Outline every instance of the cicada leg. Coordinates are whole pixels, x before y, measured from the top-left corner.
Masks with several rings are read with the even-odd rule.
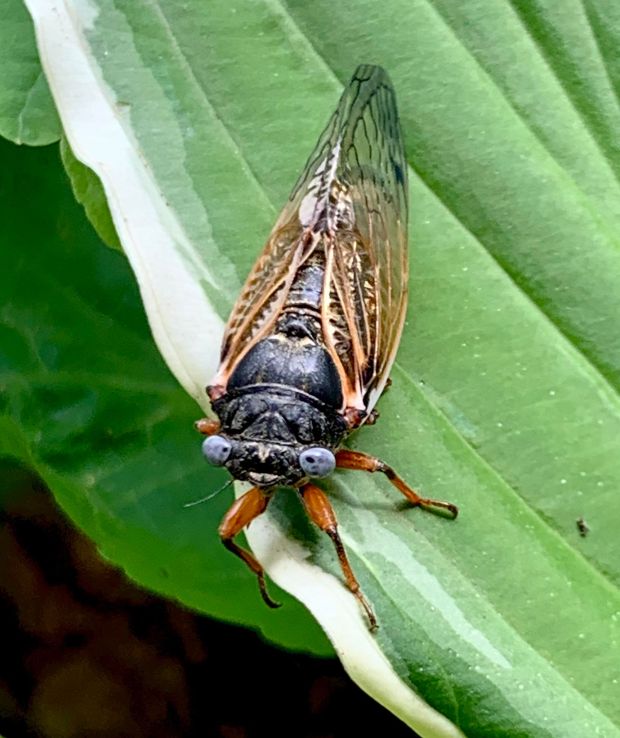
[[[337,520],[333,509],[324,492],[319,488],[311,484],[306,484],[300,490],[301,497],[308,515],[313,522],[332,539],[336,550],[341,568],[347,585],[364,610],[369,621],[370,629],[374,630],[378,627],[376,618],[372,609],[362,592],[358,581],[354,574],[338,531]]]
[[[195,422],[195,427],[197,431],[204,435],[213,435],[218,433],[220,429],[220,421],[216,419],[203,418]]]
[[[255,486],[235,501],[224,517],[219,527],[218,532],[225,547],[245,562],[258,579],[259,588],[264,601],[270,607],[275,609],[281,605],[270,598],[266,588],[264,569],[251,553],[234,542],[233,538],[254,519],[264,512],[271,497]]]
[[[456,519],[459,510],[453,503],[422,497],[407,485],[395,472],[392,468],[377,458],[360,452],[344,449],[336,452],[336,467],[340,468],[373,472],[382,472],[389,480],[409,501],[413,505],[425,508],[447,510]]]

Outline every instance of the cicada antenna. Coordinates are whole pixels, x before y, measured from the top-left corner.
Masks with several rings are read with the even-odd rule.
[[[204,497],[194,501],[186,503],[182,506],[185,508],[189,508],[205,502],[211,500],[223,491],[233,483],[234,479],[230,479],[223,485],[215,491],[208,495]]]

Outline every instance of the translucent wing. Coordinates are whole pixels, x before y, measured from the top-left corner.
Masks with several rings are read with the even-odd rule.
[[[324,316],[326,336],[351,383],[347,405],[364,411],[362,422],[373,407],[385,385],[400,340],[406,309],[408,276],[407,235],[407,171],[394,91],[386,72],[379,67],[363,65],[357,69],[342,99],[336,114],[335,137],[336,162],[329,185],[328,229],[333,257],[328,265],[325,295],[327,302]]]
[[[397,349],[405,314],[408,270],[407,249],[407,172],[394,92],[386,72],[378,66],[362,65],[356,70],[307,163],[235,305],[224,336],[220,369],[213,383],[224,387],[235,364],[256,342],[271,332],[285,303],[299,268],[312,254],[323,262],[324,274],[321,315],[324,341],[339,369],[344,384],[345,406],[360,410],[360,423],[368,415],[384,386]]]

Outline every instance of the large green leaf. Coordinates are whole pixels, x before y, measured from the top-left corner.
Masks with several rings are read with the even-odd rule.
[[[617,62],[612,55],[620,34],[616,8],[606,1],[528,3],[386,0],[382,3],[232,2],[208,8],[199,2],[76,2],[69,13],[42,0],[30,0],[42,56],[73,151],[102,178],[122,243],[136,273],[154,335],[167,362],[187,390],[200,401],[217,360],[217,333],[277,211],[336,100],[341,84],[361,60],[381,63],[389,69],[398,93],[411,171],[412,296],[408,323],[379,426],[358,433],[355,445],[383,456],[424,492],[457,501],[463,514],[456,524],[402,508],[384,480],[343,473],[329,487],[356,570],[382,625],[373,637],[339,579],[332,548],[305,523],[293,496],[282,492],[272,510],[250,529],[250,542],[274,579],[310,606],[358,683],[427,736],[458,735],[456,725],[468,736],[620,736],[618,677],[620,620],[618,510],[620,407],[620,287]],[[452,726],[414,697],[411,685],[452,722]],[[575,520],[583,515],[592,532],[580,539]],[[137,515],[148,515],[149,504],[136,499]],[[136,545],[128,535],[122,554]],[[83,506],[99,504],[91,493]]]

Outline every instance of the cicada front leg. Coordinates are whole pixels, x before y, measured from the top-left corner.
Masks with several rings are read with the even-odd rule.
[[[260,592],[266,604],[272,608],[280,608],[280,603],[275,602],[270,596],[266,588],[264,568],[251,553],[234,542],[233,538],[239,533],[257,517],[264,512],[271,497],[258,487],[254,487],[236,500],[226,514],[219,527],[219,534],[225,547],[245,562],[248,567],[257,576]]]
[[[347,586],[359,602],[366,614],[369,622],[370,630],[375,630],[378,626],[376,618],[370,605],[361,590],[360,585],[353,571],[338,531],[338,525],[335,513],[325,493],[318,487],[309,483],[303,486],[300,490],[301,497],[305,508],[311,520],[330,537],[335,546],[339,561]]]
[[[194,425],[197,431],[203,435],[207,435],[208,436],[216,434],[220,431],[220,421],[217,419],[203,418],[196,421]]]

